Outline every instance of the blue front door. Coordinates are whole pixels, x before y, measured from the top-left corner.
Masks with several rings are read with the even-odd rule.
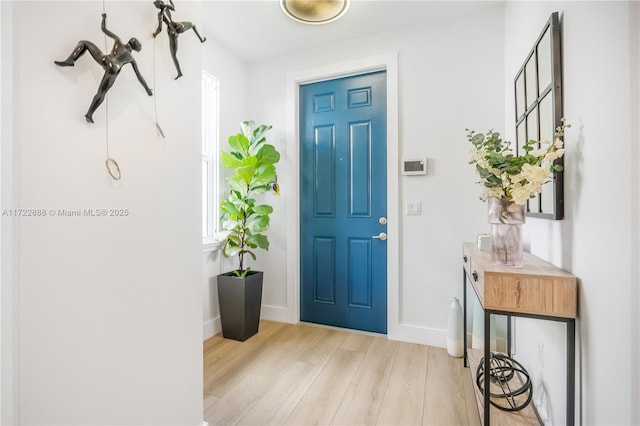
[[[372,73],[300,86],[300,182],[301,320],[311,322],[381,333],[387,332],[387,278],[386,207],[387,203],[386,144],[386,71]]]

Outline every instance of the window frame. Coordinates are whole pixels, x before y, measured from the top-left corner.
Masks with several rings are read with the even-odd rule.
[[[204,218],[202,218],[202,235],[203,251],[210,251],[219,249],[221,244],[216,238],[220,216],[219,209],[219,192],[217,186],[218,182],[219,162],[219,80],[209,73],[202,71],[202,160],[203,172],[206,163],[207,177],[202,176],[202,191],[203,214],[206,210],[206,232],[204,228]],[[204,195],[207,187],[206,201]]]

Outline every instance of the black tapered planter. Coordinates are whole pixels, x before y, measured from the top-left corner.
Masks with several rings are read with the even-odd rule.
[[[255,271],[250,271],[245,278],[239,278],[232,272],[218,275],[217,280],[218,295],[223,337],[243,342],[258,332],[262,294],[263,272]]]

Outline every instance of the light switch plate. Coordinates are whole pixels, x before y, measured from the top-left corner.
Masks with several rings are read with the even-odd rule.
[[[406,214],[409,215],[421,215],[422,206],[420,201],[407,201],[406,206]]]

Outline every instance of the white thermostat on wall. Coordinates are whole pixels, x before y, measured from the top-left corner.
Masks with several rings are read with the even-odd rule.
[[[427,169],[427,158],[421,159],[404,159],[402,165],[402,175],[426,175]]]

